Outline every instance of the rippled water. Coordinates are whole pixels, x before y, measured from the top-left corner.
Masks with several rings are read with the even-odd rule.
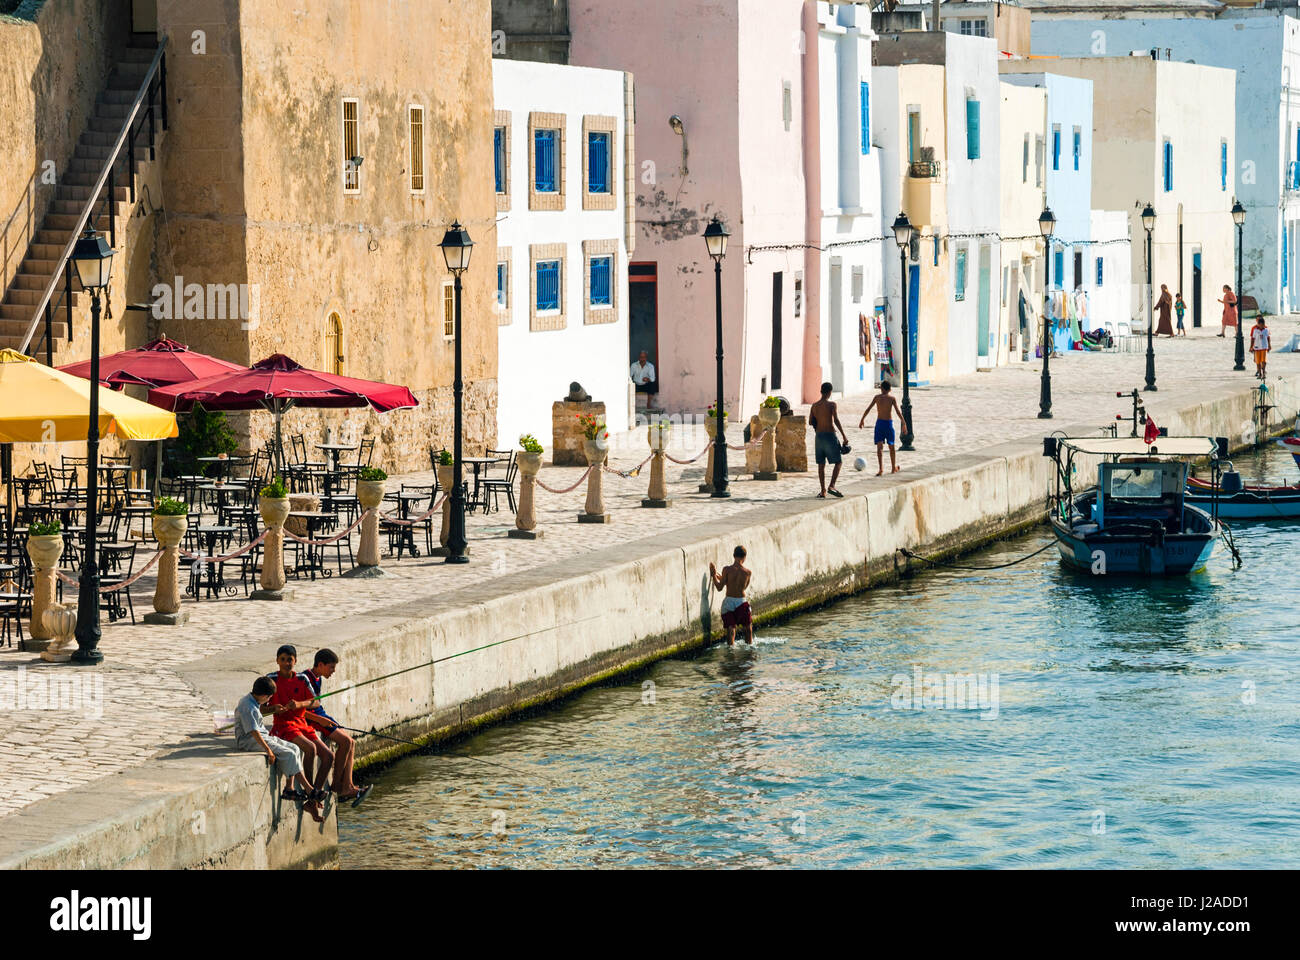
[[[366,805],[340,813],[342,867],[794,866],[799,867],[1297,867],[1300,863],[1300,702],[1295,681],[1299,522],[1236,526],[1245,567],[1235,572],[1221,550],[1203,575],[1144,584],[1098,580],[1063,569],[1052,551],[1003,571],[934,571],[763,630],[754,649],[715,647],[692,658],[665,661],[623,682],[592,689],[536,716],[494,727],[453,748],[502,767],[443,754],[408,757],[381,773]],[[917,666],[929,674],[997,674],[997,709],[899,708]],[[961,559],[962,564],[991,565],[1024,556],[1048,541],[1037,532]],[[1279,451],[1236,459],[1246,478],[1294,478],[1290,457]]]

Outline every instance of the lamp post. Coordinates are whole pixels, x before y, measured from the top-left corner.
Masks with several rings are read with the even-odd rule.
[[[462,401],[463,391],[462,368],[462,276],[469,266],[473,243],[468,233],[458,222],[454,222],[446,232],[440,245],[448,270],[454,275],[454,349],[455,353],[453,389],[454,405],[453,465],[450,498],[449,532],[445,562],[451,564],[468,563],[465,524],[465,510],[462,451]]]
[[[1045,208],[1038,221],[1040,232],[1045,241],[1045,282],[1043,302],[1044,306],[1042,322],[1043,338],[1043,362],[1040,380],[1040,408],[1038,419],[1052,419],[1051,383],[1049,366],[1052,349],[1046,303],[1050,293],[1051,243],[1057,221],[1049,207]]]
[[[1235,200],[1231,212],[1232,218],[1237,228],[1237,279],[1236,296],[1237,322],[1236,326],[1234,371],[1245,371],[1245,354],[1243,328],[1242,288],[1243,284],[1243,257],[1244,249],[1243,230],[1246,217],[1246,210],[1239,200]]]
[[[99,596],[100,576],[97,557],[96,533],[98,525],[98,489],[97,480],[99,433],[100,347],[100,295],[109,284],[112,262],[115,252],[94,228],[88,225],[83,236],[77,240],[71,256],[81,287],[91,293],[91,360],[87,441],[87,470],[85,526],[85,543],[78,595],[78,616],[75,631],[77,649],[71,656],[71,662],[94,666],[104,659],[98,647],[101,636],[99,613]]]
[[[726,254],[729,232],[716,214],[705,229],[704,236],[708,253],[715,263],[716,364],[716,388],[715,429],[712,488],[711,496],[715,498],[728,498],[730,494],[728,490],[724,406],[722,300],[721,263]]]
[[[1152,205],[1147,203],[1141,214],[1142,223],[1146,232],[1147,248],[1148,327],[1145,382],[1144,391],[1157,391],[1153,342],[1154,319],[1153,310],[1153,274],[1152,253],[1153,249],[1152,236],[1156,221],[1156,214]]]
[[[909,391],[909,359],[910,355],[909,308],[907,277],[907,253],[915,230],[904,212],[900,212],[893,225],[896,241],[900,250],[900,264],[902,335],[901,353],[902,390],[903,396],[901,407],[904,428],[901,436],[900,451],[913,451],[912,412]]]

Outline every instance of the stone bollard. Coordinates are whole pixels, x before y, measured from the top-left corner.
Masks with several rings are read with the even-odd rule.
[[[450,535],[451,496],[453,484],[454,464],[436,464],[436,470],[439,488],[443,495],[439,539],[439,546],[434,549],[433,556],[444,557],[448,556],[447,545]],[[466,553],[470,552],[467,546]]]
[[[713,442],[716,438],[716,418],[706,415],[705,420],[706,432],[710,441],[710,445],[708,449],[706,469],[704,480],[698,487],[698,492],[705,493],[712,493],[713,487],[715,447]],[[724,413],[723,420],[724,443],[727,417]]]
[[[286,577],[283,554],[284,534],[284,524],[290,510],[289,498],[273,498],[259,497],[259,512],[268,529],[263,545],[262,567],[259,580],[260,588],[251,594],[251,600],[280,601],[293,598],[293,591],[286,588]]]
[[[588,484],[584,513],[578,515],[578,522],[583,523],[610,523],[610,517],[605,511],[603,500],[603,464],[608,454],[608,443],[584,438],[583,449],[588,462],[592,467],[588,476]]]
[[[30,536],[27,543],[27,551],[33,567],[33,591],[29,637],[26,648],[35,651],[45,650],[53,634],[44,622],[44,613],[54,602],[58,562],[63,552],[64,544],[62,534],[43,536]]]
[[[347,578],[378,578],[387,576],[380,566],[379,549],[379,518],[378,509],[382,503],[385,493],[385,482],[381,480],[358,480],[356,487],[358,501],[364,511],[355,566],[342,575]]]
[[[166,515],[152,514],[152,526],[154,535],[163,551],[158,563],[155,593],[153,602],[154,612],[144,615],[144,623],[158,625],[181,625],[188,621],[189,613],[181,610],[181,596],[178,574],[179,547],[188,528],[188,517],[183,515]]]
[[[672,502],[667,497],[665,474],[665,454],[668,443],[670,424],[666,420],[656,424],[652,424],[648,427],[647,436],[651,449],[652,458],[648,496],[640,501],[643,508],[669,508]]]
[[[543,532],[536,529],[537,523],[535,509],[535,487],[537,475],[540,469],[542,453],[538,452],[520,452],[517,456],[520,481],[518,508],[516,514],[516,528],[507,532],[510,538],[535,540],[543,536]]]
[[[74,636],[77,620],[77,605],[67,606],[55,603],[46,609],[43,616],[43,624],[52,637],[47,646],[41,653],[41,658],[47,662],[58,663],[65,663],[71,660],[74,644]]]
[[[761,449],[753,443],[754,439],[759,437],[763,429],[758,416],[752,416],[749,422],[749,434],[750,440],[745,442],[745,472],[756,477],[760,471]]]
[[[779,479],[776,456],[776,430],[781,418],[780,407],[769,407],[765,406],[760,408],[758,417],[763,431],[759,468],[754,475],[754,480],[767,481],[774,481]]]

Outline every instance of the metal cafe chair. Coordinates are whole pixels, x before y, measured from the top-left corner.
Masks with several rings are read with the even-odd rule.
[[[132,623],[136,623],[131,595],[128,588],[122,585],[132,576],[137,544],[132,543],[108,543],[99,545],[101,577],[101,608],[107,615],[110,623],[123,618],[129,613]]]
[[[487,476],[480,482],[480,497],[485,513],[490,512],[489,499],[499,512],[499,497],[502,492],[506,494],[508,503],[512,512],[518,512],[514,494],[514,485],[518,467],[515,450],[501,451],[488,449],[488,455],[500,457],[506,464],[504,478]]]

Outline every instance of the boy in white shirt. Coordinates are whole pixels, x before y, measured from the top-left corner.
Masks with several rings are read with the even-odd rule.
[[[1255,326],[1251,328],[1251,343],[1256,365],[1256,379],[1265,379],[1267,356],[1271,349],[1271,343],[1270,332],[1266,325],[1264,316],[1260,314],[1257,318]]]

